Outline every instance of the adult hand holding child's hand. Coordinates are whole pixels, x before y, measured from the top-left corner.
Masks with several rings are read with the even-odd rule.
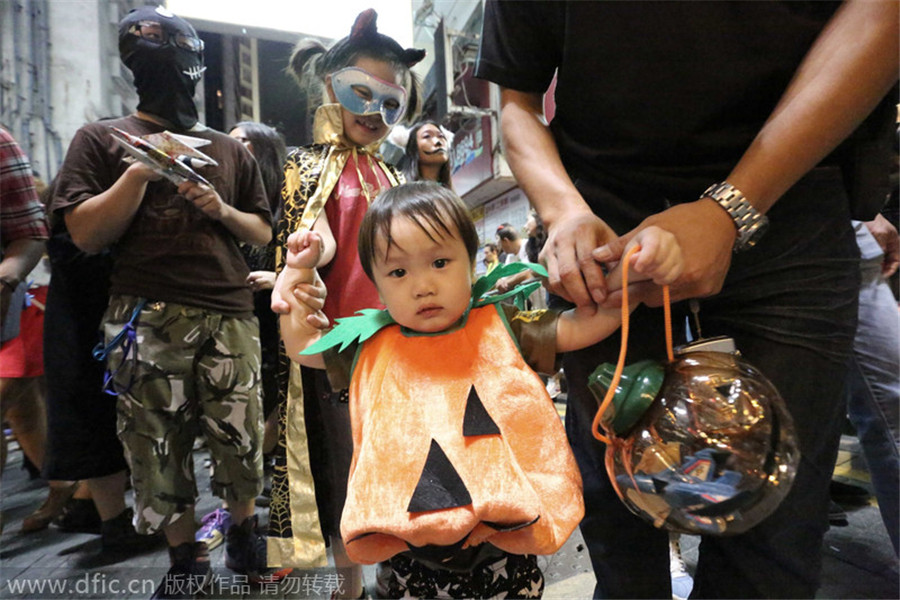
[[[280,314],[289,314],[292,309],[301,309],[308,313],[305,321],[316,328],[323,329],[329,327],[329,321],[322,311],[327,293],[325,286],[315,267],[322,253],[322,238],[318,233],[307,230],[301,230],[290,235],[286,243],[286,251],[285,266],[276,279],[272,293],[271,306],[273,312]]]

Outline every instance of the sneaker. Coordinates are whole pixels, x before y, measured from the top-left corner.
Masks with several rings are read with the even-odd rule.
[[[92,499],[71,498],[63,508],[62,512],[52,523],[61,531],[73,533],[80,533],[101,534],[101,518]]]
[[[690,595],[693,585],[693,580],[691,576],[687,571],[682,555],[680,544],[680,534],[670,533],[669,538],[670,562],[670,568],[672,595],[673,600],[686,600]]]
[[[205,543],[209,550],[216,548],[224,541],[226,533],[232,525],[232,518],[230,512],[225,509],[217,509],[203,516],[201,521],[201,525],[195,536],[195,541]]]
[[[133,509],[129,507],[112,519],[101,522],[100,529],[103,552],[122,553],[131,553],[145,551],[159,547],[165,542],[161,532],[149,535],[143,535],[136,532],[132,523],[134,515]]]
[[[267,547],[266,536],[258,530],[258,517],[254,514],[239,525],[233,525],[228,529],[225,539],[225,563],[226,567],[236,572],[247,576],[251,582],[276,582],[283,578],[290,573],[292,569],[285,569],[274,571],[267,566]]]
[[[212,574],[207,546],[201,542],[185,543],[173,548],[169,548],[171,566],[152,596],[150,600],[168,600],[193,599],[198,597],[208,586],[212,580]]]

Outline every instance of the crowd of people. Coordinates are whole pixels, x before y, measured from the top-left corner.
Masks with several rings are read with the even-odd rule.
[[[490,239],[480,239],[467,207],[452,188],[449,133],[438,120],[422,118],[421,83],[412,69],[426,54],[379,32],[375,10],[359,13],[346,36],[325,47],[318,38],[301,40],[289,58],[289,70],[315,110],[312,142],[289,151],[276,128],[245,120],[220,133],[200,123],[193,93],[204,72],[204,44],[191,24],[160,6],[135,8],[118,23],[119,57],[133,75],[139,102],[133,114],[79,128],[55,178],[39,198],[26,156],[0,128],[0,287],[2,419],[49,485],[47,499],[22,523],[24,533],[48,528],[100,535],[102,550],[119,558],[167,547],[170,567],[153,598],[197,598],[211,583],[210,549],[224,543],[225,567],[256,582],[277,582],[292,570],[326,566],[326,547],[343,581],[332,598],[366,597],[361,565],[377,563],[379,597],[541,597],[545,582],[535,556],[555,553],[579,526],[596,576],[595,597],[668,598],[675,592],[669,566],[678,539],[627,510],[605,470],[604,445],[595,439],[597,400],[588,388],[588,375],[602,362],[615,363],[621,344],[623,275],[630,273],[628,361],[661,355],[663,288],[670,289],[673,318],[694,325],[680,337],[727,336],[779,389],[795,424],[801,459],[791,491],[772,514],[744,534],[703,537],[692,585],[694,597],[813,597],[819,584],[831,478],[843,424],[848,416],[859,436],[887,531],[898,551],[900,313],[887,281],[900,262],[898,230],[881,215],[897,133],[898,15],[890,2],[766,3],[521,2],[487,0],[476,75],[500,85],[499,117],[507,160],[532,209],[522,227],[504,222]],[[138,137],[176,132],[202,150],[206,164],[176,175],[131,157],[115,130]],[[207,445],[216,510],[200,516],[193,452],[198,437]],[[404,131],[400,164],[386,163],[379,150],[392,129]],[[564,427],[552,405],[562,379],[568,388]],[[545,120],[543,95],[555,79],[555,113]],[[486,275],[474,279],[479,255]]]

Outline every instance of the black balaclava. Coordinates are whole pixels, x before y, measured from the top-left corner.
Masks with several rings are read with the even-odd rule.
[[[119,49],[121,61],[132,71],[139,99],[138,110],[163,118],[182,130],[188,130],[198,122],[198,113],[193,100],[194,90],[204,71],[202,50],[192,51],[176,44],[176,35],[198,38],[195,29],[185,20],[176,16],[163,7],[146,6],[130,11],[119,24]],[[161,42],[144,39],[128,30],[144,21],[158,22],[166,39]]]

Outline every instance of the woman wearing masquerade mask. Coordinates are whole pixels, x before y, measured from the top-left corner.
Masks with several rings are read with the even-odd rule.
[[[409,68],[424,58],[424,50],[404,49],[393,39],[377,32],[375,11],[369,9],[358,15],[350,34],[326,50],[318,41],[306,40],[298,44],[290,60],[290,69],[303,90],[321,91],[324,102],[314,113],[314,143],[290,153],[285,166],[284,207],[279,226],[277,271],[283,266],[283,248],[288,235],[299,229],[312,229],[322,234],[326,247],[318,264],[326,284],[333,292],[324,301],[324,314],[331,320],[352,315],[359,309],[381,305],[376,291],[361,267],[356,248],[358,227],[371,201],[383,190],[402,183],[402,176],[375,153],[392,125],[411,118],[419,111],[416,84]],[[339,523],[352,449],[347,401],[332,393],[323,374],[304,374],[292,369],[287,397],[282,404],[280,450],[290,449],[286,456],[277,458],[273,484],[269,533],[270,562],[305,567],[325,565],[324,544],[314,523],[319,518],[323,534],[331,538],[336,564],[346,576],[334,596],[358,597],[362,591],[361,570],[344,555],[339,532]],[[280,296],[295,286],[280,275],[273,293],[273,309],[279,312],[287,309]],[[309,458],[305,457],[309,433]]]

